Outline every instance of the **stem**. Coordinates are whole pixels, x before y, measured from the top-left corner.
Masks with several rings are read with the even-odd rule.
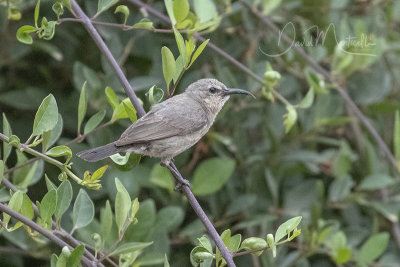
[[[1,211],[20,221],[31,228],[35,230],[47,238],[55,243],[62,248],[62,247],[66,246],[71,250],[75,249],[74,248],[51,232],[29,219],[15,211],[11,209],[4,204],[0,202],[0,211]],[[86,256],[82,256],[82,260],[85,265],[90,266],[95,266],[95,264],[89,260]]]
[[[97,25],[101,25],[106,26],[119,28],[123,30],[145,30],[160,33],[173,33],[173,30],[169,29],[160,29],[140,28],[131,28],[133,27],[125,24],[112,23],[108,22],[96,21],[92,19],[91,18],[91,23]],[[82,19],[76,18],[62,18],[58,20],[57,23],[60,24],[64,22],[76,22],[83,23]],[[186,32],[184,31],[179,31],[182,32]]]
[[[21,144],[16,148],[21,149],[29,154],[30,154],[47,162],[58,167],[61,171],[65,171],[70,177],[78,183],[80,183],[82,180],[73,173],[62,163],[46,155],[31,148],[25,144]],[[8,143],[9,142],[9,138],[5,135],[1,133],[0,134],[0,140],[4,141]]]
[[[172,90],[168,90],[168,97],[169,97],[173,96],[176,89],[177,85],[183,76],[183,74],[184,74],[186,70],[185,68],[185,66],[182,70],[175,83],[173,83],[173,85]]]
[[[215,242],[220,251],[221,254],[227,263],[228,267],[234,267],[236,266],[233,260],[233,255],[227,248],[220,237],[215,228],[203,210],[195,197],[189,187],[182,184],[180,188],[187,198],[190,204],[200,220],[204,225],[206,229]],[[174,177],[178,180],[184,180],[184,179],[179,172],[173,162],[172,164],[166,166],[171,172]]]

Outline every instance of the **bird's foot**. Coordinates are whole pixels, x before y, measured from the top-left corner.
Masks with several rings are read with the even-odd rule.
[[[177,181],[175,188],[176,191],[182,191],[183,187],[185,186],[190,187],[190,182],[182,177],[182,176],[173,163],[174,163],[174,159],[168,159],[170,160],[161,161],[160,165],[164,167],[166,167],[170,170]]]

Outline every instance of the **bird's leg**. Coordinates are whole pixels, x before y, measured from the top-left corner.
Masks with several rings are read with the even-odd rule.
[[[176,184],[175,190],[181,190],[182,186],[186,186],[190,187],[190,184],[188,180],[184,179],[173,163],[175,161],[172,159],[168,159],[170,160],[162,160],[160,164],[160,165],[168,168],[171,172],[177,181],[177,186]]]

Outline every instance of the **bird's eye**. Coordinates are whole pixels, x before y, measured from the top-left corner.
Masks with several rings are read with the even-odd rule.
[[[210,87],[209,90],[209,92],[213,94],[217,92],[217,89],[214,87]]]

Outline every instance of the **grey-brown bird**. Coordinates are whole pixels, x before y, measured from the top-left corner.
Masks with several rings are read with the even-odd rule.
[[[169,165],[172,159],[198,142],[208,131],[222,107],[232,94],[245,94],[255,96],[247,91],[239,89],[228,88],[222,83],[214,79],[201,79],[188,86],[184,93],[175,96],[153,106],[149,112],[139,119],[126,129],[118,140],[103,146],[94,148],[80,152],[76,155],[85,160],[91,162],[99,161],[117,153],[124,152],[132,152],[138,154],[160,158],[163,165]]]

